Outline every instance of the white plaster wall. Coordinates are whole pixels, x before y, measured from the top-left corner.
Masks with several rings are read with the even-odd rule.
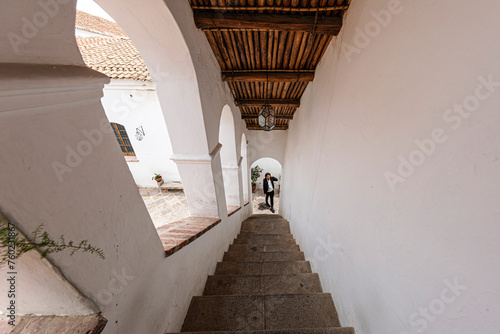
[[[104,95],[101,100],[109,121],[122,124],[126,129],[138,161],[127,162],[128,166],[137,185],[153,187],[157,186],[156,181],[152,180],[155,172],[162,175],[165,182],[181,181],[177,166],[170,158],[173,153],[169,135],[165,123],[163,114],[154,85],[150,83],[133,80],[111,80],[110,84],[105,86]],[[135,135],[136,129],[141,126],[145,133],[142,141],[137,140]]]
[[[57,80],[42,80],[54,67],[15,67],[0,82],[0,160],[2,164],[0,175],[0,208],[22,231],[30,231],[43,222],[47,231],[53,236],[64,235],[67,241],[87,239],[92,245],[102,248],[106,256],[105,261],[93,255],[77,253],[71,257],[68,251],[52,255],[48,258],[58,267],[65,278],[75,286],[78,291],[95,303],[109,321],[103,333],[133,334],[142,332],[159,333],[179,331],[192,296],[201,294],[205,281],[239,230],[241,221],[249,214],[249,209],[241,210],[229,218],[225,216],[219,225],[171,257],[165,258],[163,247],[131,175],[99,100],[102,87],[107,79],[87,69],[63,68]],[[91,146],[91,152],[82,156],[78,163],[71,163],[70,172],[65,172],[61,181],[52,167],[55,161],[66,165],[69,150],[84,150],[90,140],[86,133],[95,134],[97,130],[103,136]],[[42,303],[31,306],[36,313],[44,313],[54,309]],[[22,274],[32,279],[41,274],[26,270]],[[40,102],[37,92],[45,92],[45,98]],[[47,88],[52,83],[58,87]]]
[[[219,66],[204,33],[195,27],[192,10],[187,1],[148,0],[140,2],[132,0],[121,1],[113,0],[97,0],[96,2],[114,19],[131,39],[147,64],[157,88],[158,95],[166,118],[167,125],[171,138],[174,152],[180,154],[209,154],[217,145],[221,114],[224,106],[228,105],[231,109],[235,120],[235,138],[240,138],[245,129],[239,109],[235,107],[232,95],[227,85],[222,81]],[[237,153],[240,154],[240,148],[236,147]],[[164,34],[157,34],[160,30]]]
[[[53,314],[66,315],[82,315],[91,314],[99,312],[97,306],[78,292],[46,258],[41,258],[41,254],[37,251],[31,251],[20,256],[20,257],[1,266],[0,270],[5,277],[5,279],[0,280],[0,289],[5,292],[0,297],[1,312],[10,315],[10,311],[6,310],[8,305],[10,307],[11,300],[16,301],[14,311],[16,315],[23,315],[35,313],[49,315]],[[20,231],[15,229],[16,222],[9,222],[4,215],[0,212],[0,223],[2,227],[7,227],[19,234],[19,238],[24,238]]]
[[[247,153],[248,151],[248,159],[251,166],[257,159],[269,157],[275,159],[281,163],[284,161],[285,151],[287,140],[288,131],[278,130],[269,132],[253,130],[246,134],[248,142]]]
[[[39,64],[52,63],[68,65],[83,65],[84,63],[74,37],[74,29],[76,0],[35,1],[29,0],[2,0],[0,4],[0,20],[2,29],[0,35],[0,63],[34,63]],[[69,25],[73,29],[66,29]]]
[[[500,113],[500,93],[497,86],[466,119],[447,110],[473,96],[480,85],[479,76],[500,82],[500,47],[498,43],[500,2],[487,0],[475,7],[464,1],[412,1],[356,0],[348,11],[341,34],[330,46],[316,72],[316,77],[303,96],[301,106],[289,130],[283,176],[287,183],[283,191],[280,205],[285,217],[291,221],[292,231],[315,270],[319,272],[324,290],[332,292],[343,326],[354,326],[359,334],[384,333],[497,333],[500,322],[500,229],[499,225],[500,175]],[[415,141],[432,138],[433,129],[441,129],[446,137],[426,159],[392,191],[384,176],[387,171],[397,174],[401,156],[408,159],[418,148]],[[372,13],[387,9],[390,4],[392,10],[391,21],[377,31],[377,22]],[[341,47],[348,48],[348,44],[358,48],[349,62]],[[367,27],[373,29],[372,37],[355,39]],[[460,288],[449,289],[456,279]],[[489,92],[483,87],[479,91],[483,96]]]
[[[262,173],[257,182],[257,189],[263,189],[263,181],[266,173],[269,172],[275,177],[279,179],[279,181],[274,183],[276,189],[279,189],[279,185],[281,184],[282,168],[281,164],[277,160],[270,158],[261,158],[253,163],[251,167],[253,168],[257,165],[263,169]]]

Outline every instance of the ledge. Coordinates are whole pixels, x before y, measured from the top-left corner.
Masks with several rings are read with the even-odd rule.
[[[30,314],[23,316],[17,316],[15,329],[11,333],[85,333],[98,334],[102,332],[107,323],[107,320],[99,314],[68,316],[46,315],[34,315]],[[12,330],[12,327],[7,330]]]
[[[245,206],[249,205],[250,202],[248,201],[244,203],[244,207]]]
[[[167,224],[157,228],[157,231],[161,240],[167,257],[173,254],[192,242],[214,227],[222,221],[217,218],[195,217],[187,217],[187,218]]]
[[[128,162],[139,162],[139,161],[136,156],[123,156],[125,157],[125,161]]]
[[[241,206],[227,206],[227,211],[228,217],[232,216],[235,213],[241,209]]]

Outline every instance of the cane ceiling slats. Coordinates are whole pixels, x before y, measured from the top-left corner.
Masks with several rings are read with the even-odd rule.
[[[273,105],[276,110],[277,119],[275,129],[286,130],[296,111],[308,83],[313,80],[316,67],[333,37],[338,34],[342,24],[342,17],[349,6],[351,0],[189,0],[194,13],[195,23],[199,29],[203,29],[222,70],[222,77],[228,84],[233,93],[236,102],[249,129],[259,130],[258,113],[265,103]]]

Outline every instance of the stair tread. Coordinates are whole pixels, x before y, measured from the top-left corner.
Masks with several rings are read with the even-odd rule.
[[[243,274],[252,275],[257,275],[261,274],[263,275],[282,274],[305,273],[312,273],[309,261],[273,261],[271,262],[219,262],[216,268],[215,275],[239,275]]]
[[[251,244],[234,244],[229,247],[228,252],[274,252],[291,251],[295,251],[299,252],[301,250],[297,244],[290,245],[292,244],[271,244],[267,245]]]
[[[324,327],[320,328],[309,328],[293,329],[271,330],[240,331],[237,333],[246,334],[355,334],[354,328],[350,327]],[[201,332],[181,332],[187,334],[234,334],[234,331],[205,331]],[[179,333],[166,333],[169,334],[181,334]]]
[[[208,277],[203,294],[192,298],[182,329],[182,333],[231,334],[236,332],[250,334],[354,334],[354,328],[342,328],[331,294],[323,292],[318,274],[312,273],[311,266],[290,232],[290,225],[288,221],[279,216],[261,215],[253,215],[242,223],[241,231],[225,253],[222,262],[217,263],[214,275]]]
[[[306,259],[303,252],[296,251],[294,252],[260,252],[244,253],[240,253],[226,252],[223,257],[223,261],[232,262],[260,262],[283,261],[302,261]]]
[[[247,296],[201,296],[193,298],[183,325],[182,332],[197,331],[231,331],[275,329],[290,329],[324,327],[341,327],[330,293],[318,293],[316,294],[288,294],[259,296],[255,295]]]
[[[310,273],[297,273],[293,274],[271,275],[221,275],[209,276],[204,291],[204,295],[262,295],[285,294],[304,294],[319,293],[323,292],[321,286],[318,274]]]

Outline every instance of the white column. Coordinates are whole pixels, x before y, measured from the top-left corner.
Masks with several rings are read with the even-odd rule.
[[[184,191],[186,196],[190,213],[192,216],[207,217],[221,217],[226,210],[226,206],[222,181],[222,175],[219,151],[222,145],[218,144],[209,155],[179,154],[174,154],[171,158],[177,165],[183,184]]]
[[[222,170],[224,183],[224,189],[226,193],[226,197],[227,205],[232,206],[241,206],[240,191],[241,175],[240,168],[237,164],[236,166],[222,166]]]

